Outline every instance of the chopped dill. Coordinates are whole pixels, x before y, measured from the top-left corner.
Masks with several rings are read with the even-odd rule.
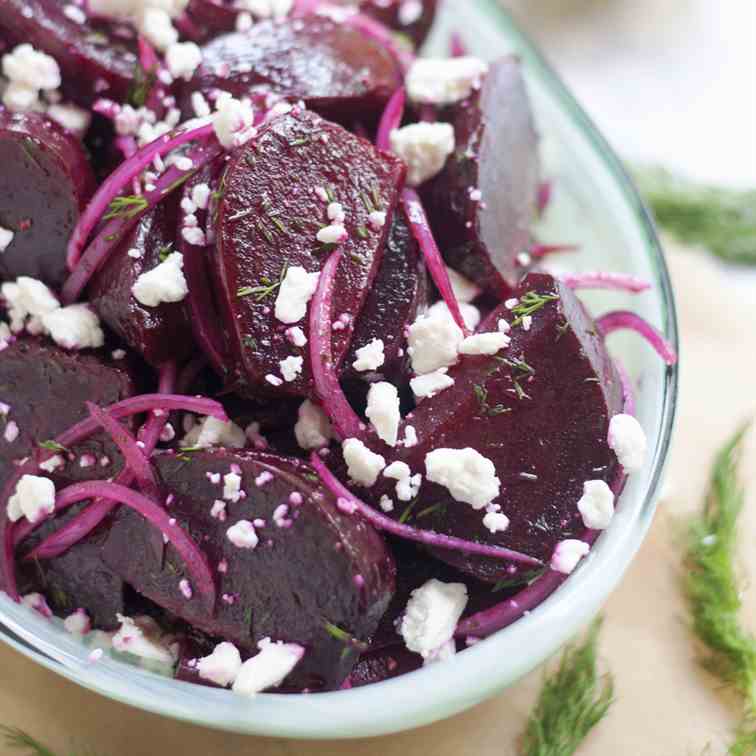
[[[498,404],[492,407],[488,402],[488,391],[483,385],[477,384],[472,387],[480,406],[480,412],[482,415],[493,416],[497,416],[505,413],[512,412],[511,408],[506,407],[502,404]]]
[[[128,100],[129,104],[138,109],[145,106],[148,97],[155,84],[157,76],[157,69],[153,68],[149,70],[145,70],[140,63],[137,63],[134,72],[133,83],[128,93]],[[103,39],[107,42],[107,38],[103,35]]]
[[[399,518],[398,522],[401,524],[405,524],[413,514],[413,511],[416,506],[419,500],[416,498],[406,507]]]
[[[738,519],[745,503],[745,493],[738,480],[738,469],[741,450],[748,427],[744,425],[720,451],[714,463],[703,513],[691,524],[685,562],[683,585],[690,609],[693,631],[706,649],[700,663],[711,673],[736,690],[743,700],[744,716],[729,753],[737,756],[755,753],[751,747],[756,745],[756,637],[742,626],[739,617],[741,607],[740,588],[736,573],[735,559],[738,531]]]
[[[523,318],[531,316],[540,310],[548,303],[559,299],[558,294],[540,294],[534,291],[529,291],[521,297],[517,305],[511,310],[516,319],[511,323],[512,327],[520,326],[523,322]]]
[[[173,241],[167,244],[160,247],[158,251],[158,256],[160,263],[164,262],[173,251]]]
[[[196,173],[196,169],[187,172],[182,176],[168,186],[162,190],[162,195],[168,195],[182,186]]]
[[[349,649],[355,649],[361,652],[367,649],[367,644],[356,638],[345,630],[327,620],[323,620],[323,626],[326,632],[332,637],[343,644]]]
[[[44,745],[25,732],[17,728],[0,725],[0,730],[5,744],[8,748],[24,752],[30,756],[55,756],[55,754]]]
[[[420,519],[428,516],[434,513],[445,510],[447,505],[443,501],[425,508],[416,514],[416,519]]]
[[[359,237],[363,239],[367,239],[369,237],[369,233],[367,229],[363,226],[358,226],[356,230],[357,233]]]
[[[127,195],[116,197],[110,202],[108,212],[103,216],[103,220],[108,220],[120,217],[131,219],[148,208],[149,203],[147,199],[144,195]]]
[[[38,443],[38,447],[45,450],[54,452],[59,453],[69,453],[69,449],[57,442],[53,440],[47,440]]]
[[[600,618],[591,625],[583,640],[567,647],[563,653],[557,669],[545,678],[538,700],[530,715],[522,740],[521,756],[572,756],[592,729],[606,716],[613,702],[614,690],[613,679],[610,673],[600,677],[597,670],[597,643],[602,622]]]
[[[257,302],[261,302],[276,292],[281,285],[286,275],[288,268],[288,264],[285,264],[280,274],[278,281],[273,281],[266,276],[261,277],[261,284],[257,286],[250,286],[240,287],[237,291],[237,297],[241,298],[244,297],[253,296]]]

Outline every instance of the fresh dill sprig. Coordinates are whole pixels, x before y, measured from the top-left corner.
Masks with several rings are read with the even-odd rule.
[[[512,409],[507,407],[502,404],[491,406],[488,401],[488,397],[489,393],[486,387],[477,383],[473,388],[476,398],[480,406],[480,411],[481,415],[496,416],[513,411]]]
[[[684,587],[690,608],[693,631],[706,649],[701,661],[708,671],[735,689],[743,699],[744,717],[730,752],[736,756],[756,753],[756,643],[756,637],[743,628],[739,620],[739,611],[741,607],[740,588],[733,557],[737,543],[738,519],[744,505],[745,493],[738,480],[739,457],[748,427],[744,425],[720,451],[715,460],[703,513],[691,525],[685,562]]]
[[[108,220],[119,217],[128,218],[132,218],[147,209],[149,203],[144,195],[127,195],[115,197],[110,203],[108,212],[103,216],[103,220]]]
[[[588,734],[606,715],[613,701],[614,689],[611,673],[600,676],[597,670],[597,644],[602,621],[600,618],[592,624],[582,641],[567,647],[563,653],[558,667],[551,675],[546,677],[538,700],[531,714],[522,739],[521,756],[572,756]]]
[[[288,264],[285,264],[280,274],[278,281],[273,281],[266,276],[261,277],[261,284],[253,287],[252,286],[240,287],[237,291],[237,297],[241,297],[253,296],[257,302],[262,302],[278,290],[286,276]]]
[[[60,453],[69,453],[69,449],[57,442],[53,440],[47,440],[38,443],[38,447],[45,450]]]
[[[661,168],[638,168],[635,172],[635,177],[642,194],[652,210],[659,224],[684,243],[701,244],[716,256],[728,261],[743,264],[756,264],[756,190],[740,190],[709,186],[678,177]]]
[[[17,728],[0,725],[0,733],[6,746],[10,749],[22,751],[30,756],[55,756],[55,754],[42,744],[27,733]]]
[[[511,323],[512,327],[516,327],[521,325],[525,317],[530,317],[541,309],[548,303],[559,299],[558,294],[540,294],[534,291],[529,291],[520,298],[518,303],[512,309],[512,313],[516,319]]]

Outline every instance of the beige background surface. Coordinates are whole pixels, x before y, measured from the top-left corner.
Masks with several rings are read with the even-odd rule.
[[[686,756],[699,753],[710,743],[712,756],[724,754],[728,731],[736,720],[736,709],[714,679],[701,672],[695,661],[696,649],[688,630],[678,585],[680,552],[677,543],[684,517],[699,507],[713,453],[743,419],[756,413],[756,329],[756,299],[753,281],[739,281],[708,258],[688,250],[669,255],[678,294],[684,344],[680,417],[663,501],[648,540],[622,584],[607,606],[602,656],[616,676],[617,700],[609,716],[581,751],[581,756]],[[73,746],[85,746],[98,756],[135,756],[179,753],[183,756],[282,756],[406,756],[515,755],[516,739],[539,687],[540,673],[535,673],[497,698],[449,721],[402,735],[372,740],[316,743],[242,737],[223,734],[164,720],[104,699],[80,689],[2,646],[0,650],[0,719],[34,733],[62,756]],[[743,573],[756,576],[756,495],[752,495],[743,518]],[[756,591],[745,592],[744,621],[756,630]],[[756,494],[756,445],[751,437],[746,456],[747,475]]]

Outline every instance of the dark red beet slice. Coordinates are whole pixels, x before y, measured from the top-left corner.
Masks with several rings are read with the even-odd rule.
[[[183,566],[170,546],[164,547],[141,517],[123,509],[119,512],[104,549],[104,560],[139,592],[211,636],[229,640],[248,653],[262,637],[300,643],[308,650],[287,682],[287,686],[315,689],[339,687],[357,659],[357,649],[344,641],[343,632],[366,641],[376,629],[394,591],[394,563],[382,538],[363,521],[340,513],[332,496],[318,487],[312,471],[306,464],[269,454],[220,450],[183,456],[159,455],[155,462],[165,489],[175,496],[168,509],[202,547],[214,567],[227,563],[217,571],[219,600],[213,614],[195,598],[188,599],[180,592],[179,583],[184,577]],[[223,497],[223,476],[238,464],[246,497],[235,503],[227,502],[227,518],[224,523],[210,514],[214,501]],[[253,549],[238,548],[227,538],[227,529],[242,519],[252,520],[265,519],[265,526],[256,528],[260,543]],[[208,474],[221,473],[221,483],[210,482]],[[289,509],[274,514],[282,504]]]
[[[0,31],[12,44],[29,43],[37,49],[55,58],[60,68],[63,80],[62,89],[66,97],[83,106],[91,105],[99,96],[125,102],[134,83],[138,63],[133,47],[100,27],[87,23],[81,24],[67,17],[64,11],[65,3],[55,0],[0,0]]]
[[[363,0],[358,4],[361,12],[376,19],[395,31],[408,36],[416,46],[421,45],[431,28],[437,9],[437,0]],[[349,0],[342,0],[341,4],[354,4]]]
[[[357,359],[356,350],[379,338],[383,341],[385,362],[376,372],[397,380],[405,375],[408,362],[406,351],[405,329],[427,305],[428,291],[428,282],[423,256],[409,226],[403,209],[396,209],[382,263],[356,325],[349,353],[344,362],[345,377],[357,377],[366,375],[354,370],[353,363]]]
[[[311,391],[312,383],[307,348],[295,347],[286,335],[289,327],[275,317],[276,286],[286,268],[298,266],[312,273],[321,270],[329,249],[315,238],[320,229],[329,224],[326,213],[327,205],[317,192],[327,190],[344,208],[349,239],[342,244],[343,256],[337,274],[334,320],[342,317],[342,330],[334,330],[334,356],[340,363],[348,349],[354,326],[379,267],[405,168],[396,158],[376,150],[371,144],[310,112],[296,110],[271,122],[259,136],[231,159],[225,177],[223,197],[219,205],[215,262],[220,283],[217,297],[221,318],[230,335],[229,351],[236,364],[230,365],[230,379],[242,393],[304,395]],[[281,377],[280,361],[291,356],[303,356],[304,368],[296,379],[276,387],[265,376]],[[368,217],[374,208],[387,212],[384,228],[372,228]],[[307,317],[293,324],[308,332]]]
[[[517,255],[529,249],[531,225],[536,215],[539,175],[536,133],[528,97],[518,61],[513,58],[503,58],[492,65],[481,89],[451,110],[451,121],[455,127],[456,148],[441,174],[430,184],[425,193],[433,227],[448,263],[482,286],[503,297],[514,287],[522,271],[518,266]],[[480,196],[471,193],[479,189]]]
[[[207,92],[218,89],[230,92],[237,97],[254,93],[272,91],[298,101],[303,99],[308,107],[332,118],[345,121],[357,118],[364,122],[376,122],[389,98],[400,82],[397,66],[391,55],[379,44],[356,30],[325,18],[311,17],[305,20],[266,21],[256,24],[247,32],[232,33],[218,37],[203,47],[203,62],[185,89],[187,97],[196,90]]]
[[[15,233],[12,241],[0,255],[0,280],[10,280],[22,275],[40,279],[54,288],[60,287],[66,275],[66,245],[79,216],[95,189],[94,176],[80,142],[46,117],[37,113],[15,114],[0,108],[0,163],[3,167],[0,177],[0,226]]]
[[[466,539],[510,548],[548,562],[557,543],[585,531],[577,506],[586,480],[613,481],[618,460],[607,444],[609,419],[623,410],[622,383],[591,318],[574,294],[550,276],[530,274],[514,294],[520,298],[531,292],[546,299],[534,313],[530,331],[513,324],[511,345],[494,357],[467,356],[447,373],[455,380],[454,386],[421,403],[405,420],[416,429],[419,441],[413,448],[379,449],[388,460],[404,460],[414,472],[425,472],[425,455],[437,448],[473,448],[493,462],[501,484],[501,494],[495,501],[510,520],[509,529],[493,534],[483,526],[484,510],[474,510],[470,505],[454,500],[446,488],[425,480],[407,523]],[[508,576],[530,577],[533,570],[447,550],[435,549],[434,556],[484,581],[497,581]],[[394,495],[391,482],[382,477],[374,487],[358,491],[376,504],[382,494]],[[512,312],[503,305],[491,315],[481,330],[495,330],[498,318],[517,322]],[[405,508],[400,502],[392,516],[401,517]]]
[[[176,251],[174,247],[177,231],[179,194],[175,194],[163,201],[144,216],[92,279],[87,291],[88,300],[98,314],[130,347],[143,356],[149,364],[158,365],[169,360],[183,360],[192,353],[194,346],[188,309],[186,301],[159,304],[156,308],[143,305],[132,295],[132,287],[140,275],[156,267],[166,255]],[[142,255],[138,258],[130,257],[128,253],[132,248]]]

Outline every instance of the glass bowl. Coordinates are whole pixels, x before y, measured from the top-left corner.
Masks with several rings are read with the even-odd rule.
[[[677,371],[666,367],[644,342],[632,335],[613,335],[610,348],[629,370],[637,386],[638,416],[651,442],[646,468],[630,477],[611,528],[600,537],[589,556],[563,586],[526,617],[449,660],[376,685],[344,691],[310,695],[261,694],[250,700],[228,692],[179,682],[105,656],[95,664],[88,660],[89,649],[58,626],[0,595],[0,633],[4,641],[32,659],[75,682],[124,703],[186,721],[235,732],[289,737],[339,738],[387,734],[431,723],[469,708],[499,692],[542,663],[576,633],[599,609],[618,583],[643,540],[653,516],[673,424],[677,386]],[[574,270],[607,269],[635,274],[653,281],[652,291],[635,297],[620,293],[592,293],[586,300],[595,313],[610,308],[634,309],[655,325],[677,346],[677,332],[673,297],[665,261],[651,219],[614,153],[533,45],[494,0],[447,1],[425,51],[445,56],[451,30],[460,32],[471,54],[490,59],[513,52],[521,56],[542,137],[545,175],[554,180],[556,194],[539,231],[541,241],[580,243],[581,253],[562,256],[557,262]]]

